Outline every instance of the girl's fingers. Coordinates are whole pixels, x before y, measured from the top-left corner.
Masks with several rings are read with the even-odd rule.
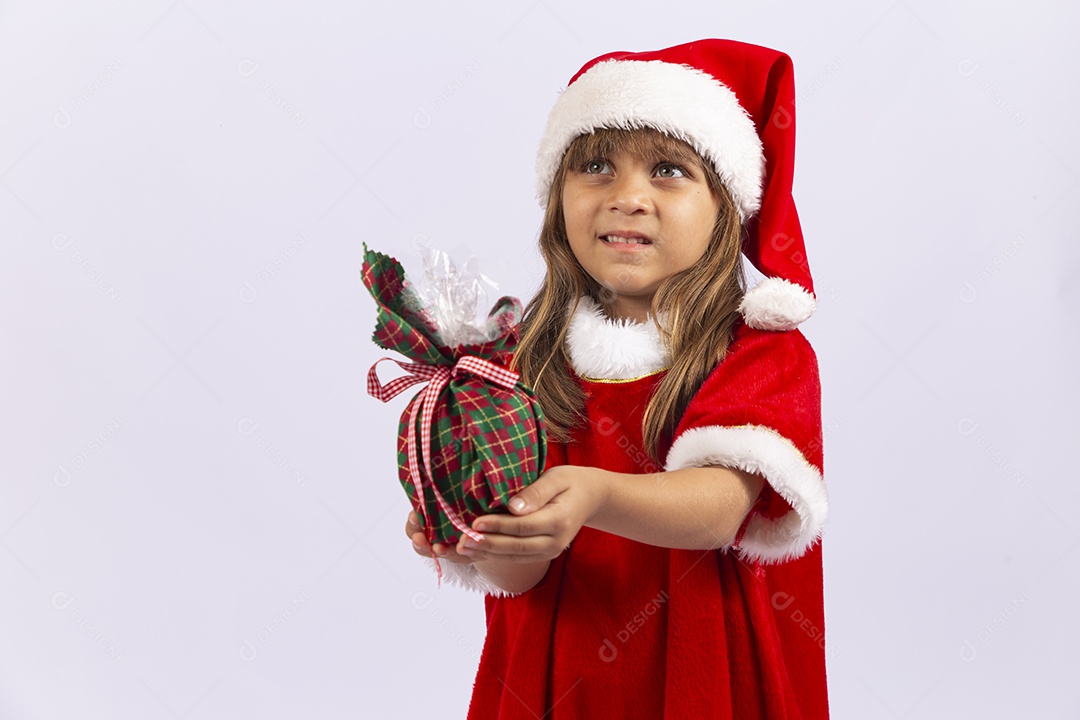
[[[428,540],[416,521],[417,517],[415,510],[409,514],[406,525],[406,531],[414,547],[416,553],[425,557],[436,557],[458,563],[472,563],[476,558],[458,554],[457,548],[448,546],[443,543],[437,543],[433,546],[429,544]]]
[[[471,556],[468,554],[469,546],[473,541],[465,536],[458,543],[456,550],[467,557],[506,557],[511,556],[518,560],[533,559],[537,561],[550,558],[550,553],[553,549],[554,538],[550,536],[541,536],[521,537],[496,534],[485,534]]]
[[[523,539],[531,537],[552,537],[557,531],[559,516],[565,512],[562,508],[553,507],[550,503],[540,509],[526,516],[519,517],[506,515],[486,518],[482,521],[489,528],[483,532],[497,533],[503,536],[515,536]]]
[[[456,551],[441,543],[436,543],[433,547],[429,544],[424,533],[419,530],[410,535],[411,540],[417,553],[426,557],[438,556],[437,557],[459,562],[470,562],[470,558],[458,555]]]
[[[415,550],[419,555],[430,557],[431,555],[431,549],[427,542],[426,538],[422,532],[416,532],[410,536]]]
[[[435,547],[438,558],[444,560],[457,564],[467,564],[473,562],[479,558],[462,555],[457,552],[455,548],[452,548],[441,543],[435,543]]]
[[[434,552],[440,557],[447,557],[453,554],[456,554],[456,549],[453,549],[443,543],[435,543],[433,547]]]

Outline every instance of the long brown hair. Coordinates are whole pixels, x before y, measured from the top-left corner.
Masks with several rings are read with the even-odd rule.
[[[573,430],[586,420],[584,391],[573,379],[565,342],[570,316],[583,293],[604,306],[613,292],[599,284],[584,270],[571,250],[564,223],[562,193],[567,172],[594,158],[607,158],[619,150],[640,157],[683,155],[688,151],[698,157],[710,188],[721,204],[707,249],[699,262],[661,282],[652,300],[651,314],[671,363],[645,409],[642,426],[645,449],[657,464],[661,437],[671,436],[684,410],[710,372],[726,355],[738,317],[737,309],[746,288],[740,255],[743,229],[735,205],[715,170],[686,143],[649,127],[635,130],[603,129],[579,136],[571,143],[554,178],[539,239],[539,247],[547,268],[542,287],[525,307],[519,344],[511,366],[521,373],[523,382],[535,390],[547,422],[548,433],[555,441],[570,442]],[[658,309],[666,312],[666,324],[658,321]]]

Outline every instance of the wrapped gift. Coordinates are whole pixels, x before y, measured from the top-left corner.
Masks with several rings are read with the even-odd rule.
[[[403,354],[409,362],[383,357],[368,370],[368,393],[386,402],[415,383],[428,383],[409,403],[400,417],[397,444],[399,479],[419,517],[428,542],[455,545],[463,533],[477,539],[471,522],[481,515],[506,512],[509,499],[535,480],[545,467],[546,442],[543,415],[535,395],[508,366],[516,346],[523,305],[516,297],[502,297],[497,301],[481,327],[475,320],[478,297],[475,273],[458,274],[445,255],[432,250],[425,263],[430,291],[422,298],[396,259],[366,248],[361,278],[379,306],[373,339],[377,346]],[[377,379],[377,365],[388,359],[410,373],[383,384]]]

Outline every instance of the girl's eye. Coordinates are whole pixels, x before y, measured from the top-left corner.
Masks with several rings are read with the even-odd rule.
[[[663,178],[674,178],[685,177],[686,175],[685,171],[680,166],[670,163],[663,163],[657,167],[656,173]]]
[[[585,162],[584,172],[588,174],[603,174],[608,168],[608,164],[604,161],[596,159]]]

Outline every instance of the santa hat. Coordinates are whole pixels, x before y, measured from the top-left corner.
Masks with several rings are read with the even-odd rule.
[[[791,194],[794,165],[795,121],[794,73],[790,58],[780,51],[732,40],[706,39],[658,51],[610,53],[591,60],[573,76],[550,113],[537,156],[538,194],[542,206],[546,205],[553,179],[568,146],[578,136],[602,128],[654,128],[690,144],[714,168],[731,194],[747,232],[742,252],[766,278],[747,292],[739,308],[749,326],[772,330],[790,330],[813,314],[816,303],[797,213]]]

